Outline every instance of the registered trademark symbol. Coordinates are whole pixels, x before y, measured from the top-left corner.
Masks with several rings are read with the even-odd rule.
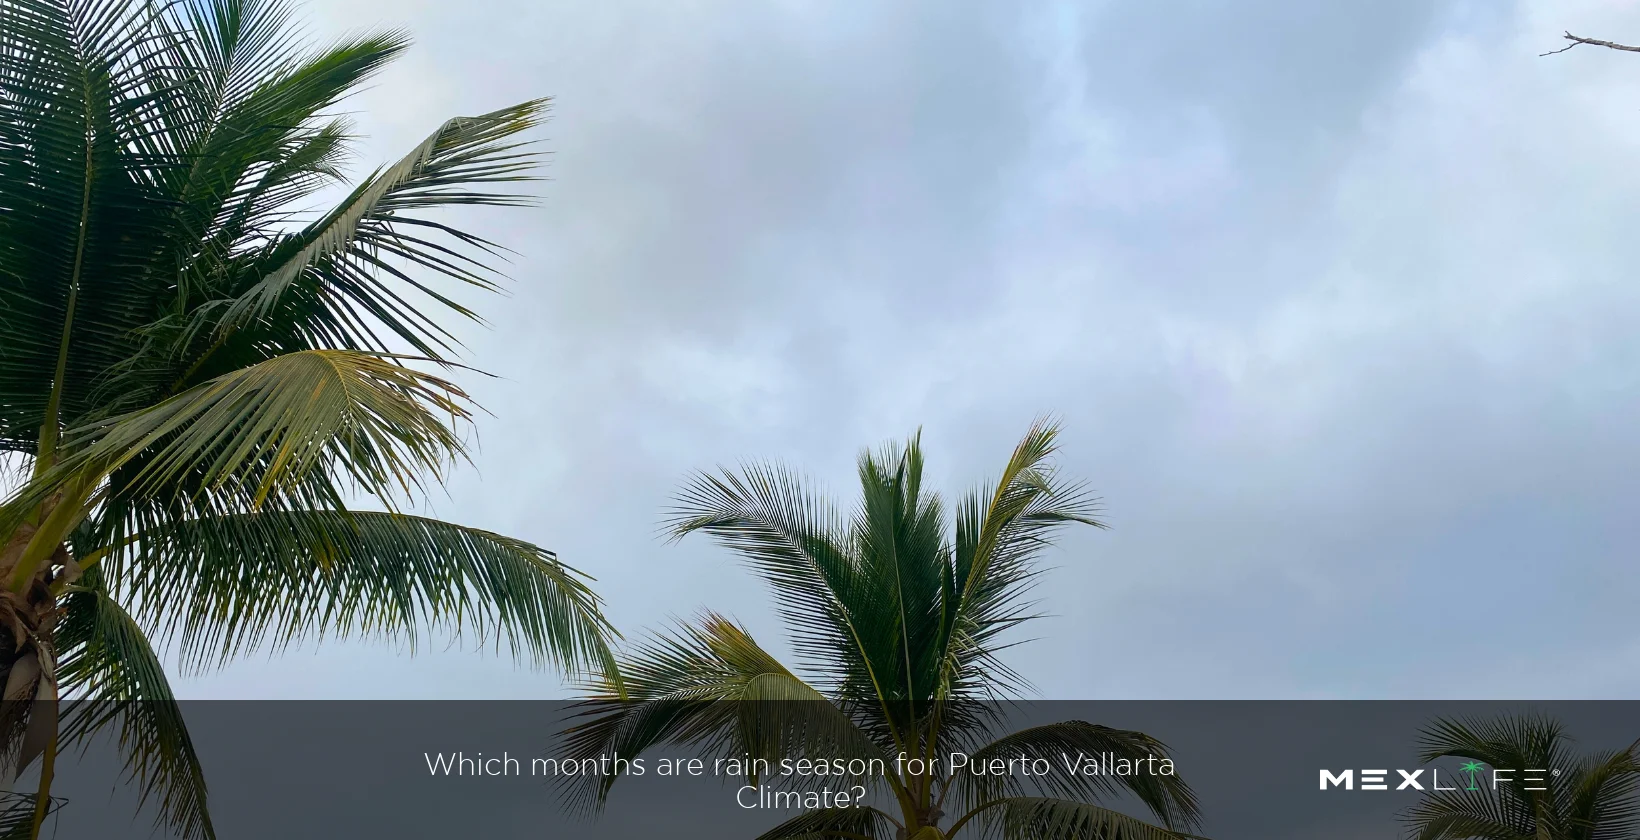
[[[1558,776],[1561,772],[1558,768],[1551,770],[1551,776]]]

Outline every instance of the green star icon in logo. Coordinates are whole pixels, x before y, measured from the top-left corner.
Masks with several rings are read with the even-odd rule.
[[[1480,789],[1476,785],[1475,774],[1484,768],[1484,764],[1477,761],[1469,761],[1461,766],[1460,770],[1469,774],[1469,786],[1464,790],[1473,791]]]

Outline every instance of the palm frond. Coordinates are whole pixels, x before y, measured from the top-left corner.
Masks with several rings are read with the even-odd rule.
[[[1148,759],[1170,759],[1167,745],[1141,732],[1115,729],[1082,721],[1066,721],[1023,729],[1006,735],[968,753],[975,766],[994,759],[1042,759],[1054,766],[1054,773],[1029,778],[1036,790],[1027,787],[1025,776],[959,773],[952,781],[969,804],[1036,793],[1083,802],[1096,802],[1102,797],[1132,793],[1169,829],[1194,830],[1200,823],[1200,807],[1194,792],[1179,776],[1148,772],[1122,775],[1112,775],[1063,772],[1062,761],[1083,756],[1097,760],[1106,756],[1146,763]]]
[[[33,825],[37,800],[34,795],[15,793],[0,794],[0,840],[35,840],[33,836]],[[66,800],[53,797],[47,806],[48,820],[59,811]]]
[[[1581,840],[1611,840],[1640,836],[1640,740],[1624,749],[1591,754],[1579,761],[1567,783],[1560,786],[1556,799],[1567,814],[1568,822],[1582,834]]]
[[[106,477],[129,466],[135,467],[120,491],[140,496],[176,495],[184,485],[195,493],[229,494],[240,507],[253,508],[296,491],[313,471],[338,467],[361,490],[386,500],[424,488],[424,472],[440,477],[453,459],[465,456],[465,446],[451,424],[471,417],[463,390],[445,379],[410,368],[396,359],[355,351],[313,350],[282,355],[254,366],[230,372],[161,403],[70,431],[75,453],[34,483],[31,493],[42,497],[72,476]]]
[[[398,494],[422,490],[425,471],[439,478],[451,460],[465,455],[464,445],[450,424],[469,416],[464,393],[450,382],[381,356],[350,351],[316,350],[288,354],[221,376],[157,405],[71,431],[66,440],[74,452],[32,480],[0,507],[0,533],[10,533],[35,511],[57,505],[18,560],[11,584],[19,587],[71,529],[90,504],[119,500],[114,493],[155,502],[196,503],[207,495],[215,512],[259,510],[271,500],[275,508],[303,508],[330,491],[330,473],[343,472],[355,487],[391,504]]]
[[[1563,725],[1543,714],[1533,713],[1486,719],[1440,718],[1420,733],[1421,760],[1427,762],[1446,757],[1470,758],[1497,767],[1559,767],[1565,752],[1566,738]]]
[[[1017,687],[1017,682],[994,656],[997,636],[1035,616],[1021,601],[1039,570],[1034,561],[1051,543],[1051,533],[1068,524],[1085,524],[1102,528],[1097,500],[1088,494],[1084,484],[1060,481],[1049,463],[1057,450],[1058,425],[1039,419],[1017,445],[1001,477],[990,493],[971,493],[958,508],[948,625],[942,654],[944,690],[955,696]]]
[[[1042,797],[1008,797],[983,804],[970,812],[953,825],[947,836],[953,838],[971,824],[1005,840],[1179,840],[1190,836],[1159,827],[1117,811],[1082,802]]]
[[[64,652],[58,675],[69,703],[61,737],[65,748],[78,743],[83,747],[110,727],[117,733],[117,743],[124,754],[127,778],[140,789],[142,802],[158,804],[158,822],[185,840],[211,840],[215,835],[208,810],[205,778],[182,716],[160,662],[140,627],[112,596],[99,569],[88,569],[67,592],[58,640]]]
[[[128,357],[136,345],[127,333],[153,316],[164,286],[136,282],[131,267],[145,264],[165,234],[168,202],[160,185],[183,161],[166,139],[170,128],[185,120],[175,96],[178,40],[157,4],[79,0],[10,0],[0,4],[0,435],[14,443],[37,444],[50,454],[62,425],[76,423],[96,410],[89,397],[99,377]]]
[[[474,259],[423,238],[417,231],[445,234],[456,244],[493,252],[493,245],[482,238],[413,215],[414,211],[454,206],[523,204],[520,196],[488,187],[526,180],[537,159],[511,138],[540,122],[547,100],[535,100],[485,114],[449,120],[401,160],[367,179],[331,211],[296,234],[277,241],[257,267],[261,278],[237,296],[197,311],[196,326],[212,325],[220,336],[275,316],[280,300],[299,287],[313,288],[337,307],[351,346],[384,350],[366,323],[371,320],[386,327],[418,352],[431,358],[450,346],[451,333],[395,293],[389,281],[395,281],[467,317],[474,313],[390,263],[392,259],[458,282],[493,290],[494,282]]]
[[[748,465],[738,474],[725,469],[717,473],[698,473],[679,494],[666,526],[674,540],[699,531],[712,536],[766,580],[792,633],[804,666],[813,668],[829,683],[842,683],[866,670],[859,647],[860,629],[853,624],[842,595],[865,585],[857,559],[849,552],[842,518],[824,498],[807,488],[798,473],[772,464]]]
[[[755,840],[874,840],[892,837],[897,824],[883,812],[871,807],[819,809],[804,813],[787,820],[758,836]]]
[[[1621,750],[1594,753],[1573,760],[1567,746],[1569,739],[1560,723],[1538,712],[1487,719],[1439,719],[1424,729],[1420,737],[1425,762],[1444,757],[1465,758],[1517,773],[1532,767],[1555,771],[1538,790],[1519,782],[1500,781],[1483,787],[1432,791],[1402,817],[1413,840],[1514,840],[1518,838],[1551,837],[1572,840],[1619,840],[1633,837],[1640,826],[1640,743]]]
[[[431,519],[395,513],[325,510],[267,510],[174,522],[142,534],[101,561],[145,618],[178,641],[183,664],[196,668],[217,665],[265,645],[277,649],[309,639],[367,634],[414,644],[425,629],[473,633],[539,665],[554,661],[575,673],[612,666],[608,641],[615,633],[600,612],[601,603],[582,574],[560,562],[555,555],[523,540]]]
[[[566,730],[566,756],[574,760],[614,754],[631,758],[662,746],[691,747],[708,756],[745,756],[778,766],[781,759],[799,757],[885,758],[883,753],[826,697],[787,670],[741,627],[723,616],[708,613],[699,621],[647,640],[619,659],[623,693],[599,689],[577,706],[576,723]],[[601,809],[617,776],[591,776],[565,787],[565,797],[576,807]],[[876,783],[862,776],[861,784]]]
[[[1523,840],[1537,836],[1532,809],[1516,797],[1499,797],[1486,790],[1461,789],[1433,791],[1402,815],[1409,840]]]
[[[918,436],[902,447],[861,454],[858,467],[863,500],[850,529],[851,543],[860,568],[859,582],[838,594],[859,630],[856,644],[875,682],[856,681],[842,688],[842,696],[853,699],[895,698],[884,709],[890,726],[903,727],[929,715],[938,692],[937,681],[946,606],[944,581],[949,578],[949,555],[945,543],[945,519],[939,496],[922,491],[923,457]]]

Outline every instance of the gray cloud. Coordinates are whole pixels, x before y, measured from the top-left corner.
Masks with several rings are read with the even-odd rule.
[[[1567,26],[1617,37],[1640,30],[1640,16],[1594,3],[1383,3],[821,4],[546,4],[505,1],[473,6],[315,3],[316,31],[383,23],[411,28],[420,47],[357,103],[373,156],[390,157],[445,117],[548,92],[557,97],[542,210],[493,217],[498,238],[520,250],[513,297],[486,305],[496,328],[472,335],[475,361],[502,378],[473,384],[486,405],[479,470],[459,477],[439,513],[537,539],[598,576],[618,622],[630,632],[706,605],[737,614],[769,640],[779,635],[760,586],[709,544],[663,545],[654,533],[662,506],[686,471],[749,457],[791,460],[846,493],[855,449],[924,427],[936,481],[954,493],[996,469],[1032,415],[1056,411],[1067,423],[1067,471],[1090,478],[1105,497],[1115,530],[1066,538],[1040,596],[1053,618],[1016,660],[1047,696],[1632,696],[1639,639],[1626,618],[1637,584],[1633,516],[1640,289],[1628,278],[1638,177],[1640,64],[1590,50],[1536,59]],[[334,645],[316,655],[245,664],[183,686],[193,696],[514,696],[558,693],[556,681],[455,651],[402,661],[390,649]]]

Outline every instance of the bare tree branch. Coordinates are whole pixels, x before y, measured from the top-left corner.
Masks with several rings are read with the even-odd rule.
[[[1622,51],[1640,52],[1640,46],[1632,46],[1604,40],[1575,36],[1568,31],[1563,34],[1565,39],[1573,42],[1564,48],[1540,54],[1540,57],[1564,52],[1584,44],[1599,46]]]

